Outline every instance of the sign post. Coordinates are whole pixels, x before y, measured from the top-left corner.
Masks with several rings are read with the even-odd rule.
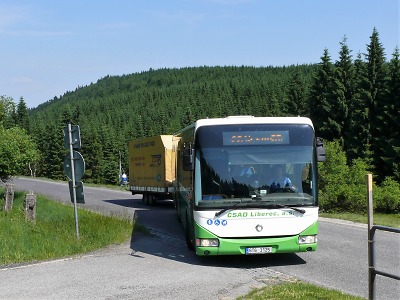
[[[70,179],[69,185],[71,200],[74,204],[75,223],[77,239],[81,238],[79,235],[78,214],[77,203],[84,203],[83,184],[79,181],[82,177],[84,173],[85,169],[84,161],[82,155],[73,148],[81,148],[80,133],[79,126],[70,124],[69,122],[68,127],[64,127],[64,143],[66,148],[69,148],[70,154],[65,157],[64,162],[64,172],[66,176]]]

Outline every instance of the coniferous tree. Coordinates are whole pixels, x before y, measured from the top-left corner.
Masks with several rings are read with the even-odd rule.
[[[115,135],[109,127],[103,126],[101,132],[101,138],[103,145],[103,159],[101,164],[102,178],[102,182],[109,184],[118,184],[119,161],[119,157],[118,148],[114,139]]]
[[[303,81],[299,70],[297,68],[292,76],[288,91],[288,103],[287,101],[288,114],[295,116],[308,116],[308,107],[307,98],[304,81]]]
[[[369,131],[368,112],[367,103],[364,96],[365,92],[361,83],[365,81],[366,65],[362,58],[362,54],[358,53],[357,57],[354,63],[355,69],[355,92],[349,104],[348,129],[346,139],[346,152],[348,161],[351,162],[356,158],[360,158],[368,160],[370,156],[369,151],[370,147],[369,142]]]
[[[323,134],[326,139],[336,139],[349,131],[350,138],[346,138],[346,153],[351,157],[371,157],[365,154],[369,140],[365,138],[367,114],[366,102],[362,96],[365,92],[365,87],[357,84],[349,103],[348,98],[350,78],[346,72],[351,69],[350,51],[346,48],[344,39],[342,43],[341,59],[333,65],[326,50],[325,62],[318,65],[291,66],[282,68],[270,67],[209,67],[153,70],[136,74],[117,76],[108,76],[86,87],[79,87],[73,92],[68,92],[61,96],[41,105],[29,112],[31,130],[42,153],[47,156],[50,130],[46,130],[44,126],[57,123],[61,116],[60,112],[68,111],[68,119],[81,126],[82,152],[85,158],[87,169],[84,180],[98,182],[112,181],[118,177],[118,166],[111,165],[119,161],[119,151],[126,153],[126,144],[128,140],[159,134],[167,134],[175,132],[199,118],[222,117],[229,115],[280,116],[288,114],[298,115],[297,108],[290,107],[289,99],[300,99],[303,93],[307,95],[307,103],[313,111],[313,119],[318,135],[321,128],[326,131]],[[363,68],[368,65],[359,58],[353,63],[356,70],[355,82],[364,82],[367,73]],[[347,102],[351,114],[348,118],[351,122],[343,132],[343,119]],[[105,140],[103,127],[108,127],[108,134],[114,141]],[[309,92],[313,86],[312,97]]]
[[[42,160],[40,164],[42,172],[39,174],[42,176],[53,179],[64,179],[65,177],[63,173],[63,163],[66,152],[64,145],[63,126],[52,123],[48,123],[45,130],[44,134],[41,138],[43,139]]]
[[[103,174],[101,166],[104,158],[103,148],[103,144],[99,136],[98,130],[88,127],[82,128],[82,155],[84,156],[85,160],[86,169],[84,178],[91,182],[99,184],[103,182]]]
[[[142,138],[146,136],[145,130],[144,128],[143,119],[141,114],[139,114],[136,116],[135,129],[135,133],[134,137],[137,138]]]
[[[386,130],[385,137],[387,137],[387,147],[385,148],[384,159],[385,164],[388,171],[387,175],[392,176],[392,174],[399,183],[400,181],[400,140],[399,138],[400,128],[400,70],[399,49],[397,47],[393,54],[393,56],[389,64],[388,92],[385,103],[383,119]]]
[[[379,39],[379,35],[375,27],[370,38],[370,43],[367,47],[366,60],[366,75],[362,83],[362,87],[364,90],[364,99],[367,103],[368,117],[368,123],[366,124],[369,130],[368,139],[368,145],[370,145],[370,157],[375,167],[375,172],[382,181],[387,170],[386,169],[379,167],[384,165],[384,148],[386,147],[387,143],[385,138],[387,130],[384,126],[383,113],[383,108],[385,105],[385,97],[386,93],[385,89],[387,72],[385,68],[385,56],[384,49]]]
[[[182,128],[188,126],[194,122],[195,122],[195,118],[194,117],[191,109],[189,105],[186,109],[185,113],[182,119],[182,124],[181,122]]]
[[[324,52],[316,74],[310,91],[309,100],[310,116],[315,126],[317,135],[329,140],[333,140],[333,138],[337,136],[338,126],[334,126],[335,122],[332,118],[332,111],[333,95],[332,90],[334,78],[334,67],[331,61],[328,50],[324,48]]]
[[[355,79],[354,66],[352,62],[351,55],[351,51],[347,45],[347,39],[345,36],[340,44],[341,48],[339,55],[339,59],[336,63],[336,77],[338,81],[338,85],[340,86],[342,100],[343,110],[338,112],[338,117],[340,121],[342,128],[340,135],[344,142],[344,148],[346,152],[349,136],[348,136],[350,131],[349,129],[350,125],[349,110],[355,91]]]
[[[23,128],[28,134],[30,129],[29,126],[28,109],[23,97],[20,97],[19,104],[18,102],[16,114],[17,114],[17,125],[21,128]]]

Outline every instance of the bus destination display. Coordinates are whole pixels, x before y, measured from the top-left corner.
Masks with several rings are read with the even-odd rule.
[[[290,144],[289,139],[289,131],[237,131],[233,132],[223,132],[223,146],[236,145],[259,145],[276,144],[281,145]]]

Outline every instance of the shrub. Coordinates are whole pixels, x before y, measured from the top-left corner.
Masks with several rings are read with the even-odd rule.
[[[375,187],[373,191],[373,195],[374,207],[378,212],[389,213],[400,213],[400,184],[391,177],[386,177],[385,179],[379,187]]]
[[[347,161],[345,153],[340,146],[338,141],[326,142],[327,161],[319,165],[320,184],[319,187],[320,207],[322,211],[333,212],[366,212],[367,207],[366,194],[366,175],[368,172],[368,165],[363,159],[356,159],[351,166],[347,165]]]

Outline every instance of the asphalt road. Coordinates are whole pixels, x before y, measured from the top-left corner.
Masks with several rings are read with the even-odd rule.
[[[319,248],[316,252],[280,255],[250,256],[197,257],[186,248],[183,231],[178,221],[171,201],[160,201],[150,208],[143,205],[139,196],[132,196],[129,192],[85,187],[85,201],[84,208],[129,218],[135,217],[144,225],[152,230],[153,236],[134,236],[131,241],[81,256],[46,262],[12,267],[0,268],[0,299],[225,299],[233,299],[248,292],[252,287],[259,287],[272,282],[298,279],[368,298],[367,232],[366,226],[345,221],[322,219],[320,223]],[[400,271],[400,235],[378,231],[376,244],[377,269],[399,275]],[[53,182],[19,178],[14,180],[15,188],[46,195],[58,201],[70,203],[68,187],[67,183]],[[398,299],[400,294],[400,281],[377,276],[376,285],[376,299]]]

